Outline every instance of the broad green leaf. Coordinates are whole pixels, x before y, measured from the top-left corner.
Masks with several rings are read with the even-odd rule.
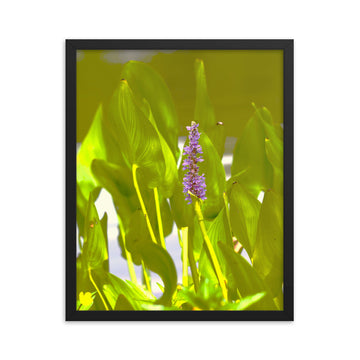
[[[231,270],[227,265],[225,261],[224,257],[218,245],[219,241],[223,243],[227,246],[231,248],[232,246],[232,239],[226,216],[225,208],[223,208],[218,215],[210,224],[207,230],[208,235],[211,242],[213,246],[218,260],[221,266],[221,270],[227,279],[231,274]],[[218,280],[216,275],[211,261],[206,249],[203,245],[201,252],[199,262],[199,271],[201,276],[210,280],[213,284],[217,284]]]
[[[195,122],[199,124],[200,129],[206,133],[212,142],[217,151],[221,160],[224,152],[225,140],[225,134],[224,127],[222,122],[216,122],[215,113],[210,99],[208,94],[204,63],[202,60],[198,59],[195,62],[196,91],[195,113],[194,118]]]
[[[139,251],[144,262],[146,267],[151,271],[157,273],[161,278],[164,284],[164,292],[162,296],[157,301],[157,303],[169,306],[171,302],[172,297],[176,289],[177,283],[177,275],[175,265],[169,253],[160,246],[151,242],[144,242],[140,247]]]
[[[133,261],[137,265],[141,265],[141,254],[139,250],[143,243],[152,241],[145,221],[144,216],[141,210],[136,210],[131,216],[129,228],[129,232],[127,233],[126,240],[126,246],[127,250],[131,253]]]
[[[203,204],[202,211],[205,217],[210,219],[216,217],[224,205],[223,198],[223,194],[225,190],[226,178],[225,171],[220,158],[215,148],[206,134],[201,134],[199,142],[202,148],[204,161],[199,164],[199,174],[205,173],[206,193],[206,199]]]
[[[169,204],[165,197],[164,198],[160,192],[159,196],[160,200],[160,209],[163,228],[164,237],[170,235],[172,231],[174,221],[172,212],[171,212]],[[147,210],[149,214],[150,221],[153,226],[153,229],[158,239],[159,237],[159,231],[154,198],[154,193],[149,194],[149,199],[146,203],[147,207]]]
[[[104,234],[101,222],[100,222],[96,208],[94,204],[94,193],[92,192],[89,199],[87,211],[87,215],[85,221],[85,233],[83,251],[82,253],[87,269],[93,269],[102,268],[104,261],[108,261],[107,240],[107,234]]]
[[[138,176],[142,176],[146,181],[147,186],[151,188],[160,186],[165,172],[165,167],[161,144],[157,133],[153,126],[142,111],[143,105],[137,102],[127,82],[122,79],[110,102],[105,119],[106,123],[112,130],[119,147],[119,151],[121,151],[129,167],[135,164],[139,167]]]
[[[99,106],[94,118],[91,126],[85,138],[80,147],[77,157],[77,183],[79,184],[82,194],[85,199],[89,198],[90,193],[97,185],[96,181],[93,176],[90,170],[90,166],[93,159],[106,159],[106,150],[102,134],[102,123],[103,115],[102,106]]]
[[[262,299],[266,294],[265,292],[261,292],[254,295],[248,296],[240,300],[241,301],[237,304],[236,305],[236,310],[244,310],[248,308],[256,303]]]
[[[137,97],[146,99],[150,106],[158,128],[161,134],[166,141],[176,160],[179,155],[178,142],[179,125],[176,110],[169,90],[166,84],[160,75],[148,65],[141,62],[134,61],[130,61],[123,67],[122,75],[128,82]]]
[[[233,163],[231,169],[232,176],[246,170],[241,178],[241,184],[246,187],[251,194],[256,198],[261,191],[265,191],[272,187],[273,173],[272,166],[267,158],[265,148],[265,141],[266,135],[263,124],[257,112],[255,113],[248,122],[241,136],[236,143],[233,155]]]
[[[247,296],[254,295],[260,292],[269,292],[266,286],[252,266],[239,254],[235,253],[234,250],[221,243],[218,244],[226,260],[232,271],[236,285],[239,291],[242,298]],[[267,295],[261,300],[252,306],[249,310],[277,310],[277,309],[273,301],[269,295]]]
[[[266,155],[273,168],[273,183],[272,188],[279,194],[283,194],[283,131],[280,125],[274,123],[270,113],[264,106],[263,108],[255,109],[263,125],[265,132],[266,136],[265,141],[265,147]]]
[[[280,196],[273,191],[270,191],[265,194],[262,206],[260,212],[257,235],[257,239],[253,257],[254,267],[260,275],[268,284],[274,296],[278,294],[281,289],[283,281],[283,207],[282,196]]]
[[[126,234],[129,229],[131,215],[139,206],[138,199],[133,186],[131,174],[128,173],[127,169],[122,170],[120,166],[106,162],[102,160],[94,160],[91,167],[94,176],[99,185],[108,191],[112,197],[116,211],[122,222]]]
[[[230,205],[230,219],[233,232],[239,242],[243,245],[250,257],[252,257],[255,245],[258,222],[261,205],[261,203],[239,183],[236,183],[232,185],[229,201]]]
[[[166,197],[171,197],[174,191],[174,188],[178,179],[178,174],[176,161],[174,156],[168,144],[158,129],[157,125],[152,114],[149,104],[145,100],[145,113],[150,122],[153,126],[157,133],[158,134],[164,159],[165,171],[160,188],[160,192]]]
[[[126,301],[128,307],[131,307],[135,310],[142,310],[142,304],[147,303],[153,302],[156,298],[135,284],[130,281],[125,281],[121,279],[110,273],[106,273],[103,288],[104,293],[111,306],[112,309],[117,310],[129,310],[131,309],[120,309],[115,307],[120,305],[118,302],[120,294],[123,298],[122,305],[123,307]]]
[[[107,189],[111,193],[115,193],[115,190],[124,196],[128,197],[135,194],[135,190],[132,177],[131,171],[129,168],[125,167],[102,160],[94,159],[91,165],[91,169],[94,177],[101,186]]]
[[[106,152],[102,132],[102,125],[103,113],[102,108],[100,105],[95,115],[91,126],[84,140],[81,145],[77,155],[76,175],[77,179],[77,188],[76,192],[77,196],[77,220],[80,236],[85,236],[83,231],[87,208],[87,204],[90,194],[98,185],[90,169],[91,162],[96,158],[102,159],[106,159]]]
[[[180,167],[179,174],[179,181],[176,183],[172,197],[170,199],[170,204],[172,213],[178,229],[181,229],[181,227],[190,227],[193,222],[194,218],[194,210],[192,206],[188,205],[185,201],[185,196],[183,192],[182,178],[184,177],[184,174]]]
[[[166,250],[151,241],[146,224],[145,219],[141,211],[136,211],[133,215],[131,220],[129,232],[126,239],[126,246],[133,258],[134,263],[138,265],[143,261],[146,267],[160,276],[164,284],[164,292],[161,298],[157,300],[157,303],[165,305],[170,305],[173,293],[176,290],[177,280],[176,268],[172,259]]]

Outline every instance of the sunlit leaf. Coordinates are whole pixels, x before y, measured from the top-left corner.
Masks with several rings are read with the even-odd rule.
[[[92,192],[89,199],[87,211],[87,215],[85,221],[85,233],[83,251],[82,253],[84,258],[85,263],[88,269],[93,269],[102,268],[104,261],[108,260],[107,242],[106,238],[107,234],[104,234],[101,222],[100,222],[96,208],[94,204],[94,198]]]
[[[241,255],[234,252],[233,250],[222,243],[219,243],[219,246],[226,260],[232,271],[237,287],[242,298],[262,292],[269,292],[266,286],[260,277],[257,273],[251,266]],[[249,310],[277,310],[276,306],[269,295],[266,295],[264,298],[252,306]]]
[[[141,211],[138,211],[133,214],[130,226],[130,230],[126,240],[126,246],[133,258],[135,264],[140,265],[142,260],[149,270],[158,274],[164,282],[164,292],[161,298],[156,301],[160,304],[170,305],[172,296],[175,291],[177,283],[177,275],[174,263],[168,252],[158,245],[151,241],[146,225],[145,219]]]
[[[102,134],[102,124],[103,114],[102,107],[99,106],[94,118],[91,126],[85,138],[80,147],[77,157],[77,172],[76,170],[77,182],[81,188],[82,194],[86,200],[89,198],[90,193],[97,185],[96,181],[93,176],[90,170],[90,166],[93,159],[106,159],[106,149]]]
[[[241,184],[246,187],[251,194],[256,198],[261,191],[265,191],[271,187],[273,178],[273,172],[272,167],[266,155],[265,144],[266,134],[261,120],[259,117],[257,111],[252,117],[251,117],[236,144],[233,154],[233,163],[231,169],[232,176],[241,172],[245,171],[241,177]]]
[[[207,230],[208,235],[210,240],[212,244],[217,258],[221,266],[221,269],[226,278],[227,277],[231,276],[231,270],[227,265],[225,261],[224,257],[218,245],[218,242],[223,242],[227,247],[232,247],[232,240],[226,216],[225,208],[223,208],[218,215],[210,224]],[[218,280],[216,275],[211,261],[205,247],[203,246],[200,256],[199,263],[199,271],[201,276],[210,280],[213,284],[217,284]]]
[[[148,187],[151,188],[160,186],[165,172],[165,167],[161,144],[157,133],[153,126],[146,117],[142,110],[143,105],[138,103],[133,94],[127,82],[126,80],[121,81],[110,102],[106,115],[105,120],[112,129],[118,146],[118,151],[121,151],[127,163],[130,167],[134,164],[138,165],[140,174],[146,181]]]
[[[230,217],[232,229],[239,242],[243,245],[250,257],[252,256],[255,245],[261,203],[239,183],[232,184],[230,199],[229,197],[230,207]]]
[[[273,294],[277,295],[281,288],[283,280],[283,208],[282,197],[278,195],[273,191],[270,191],[265,194],[262,206],[260,212],[257,235],[257,239],[253,257],[254,267],[261,276],[268,284],[271,289]]]
[[[147,102],[145,102],[145,113],[150,122],[158,134],[161,146],[163,156],[164,160],[165,170],[160,187],[160,192],[166,197],[171,197],[174,191],[174,188],[178,179],[178,173],[177,166],[174,155],[171,151],[169,146],[160,132],[154,119],[153,115],[149,106]]]
[[[146,99],[150,106],[158,128],[161,134],[166,141],[176,159],[179,157],[178,140],[179,124],[172,97],[166,84],[160,75],[148,65],[144,63],[136,61],[130,61],[123,67],[122,75],[128,82],[137,97]]]

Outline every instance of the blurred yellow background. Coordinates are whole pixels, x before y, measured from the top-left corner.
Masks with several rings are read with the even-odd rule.
[[[275,122],[283,123],[283,50],[180,50],[176,51],[160,50],[86,50],[77,52],[77,141],[81,143],[89,128],[96,110],[100,103],[107,101],[114,91],[121,78],[121,71],[124,63],[130,60],[144,61],[153,67],[164,79],[172,95],[178,115],[181,128],[180,135],[185,135],[185,126],[193,120],[195,105],[195,82],[194,65],[195,59],[199,58],[204,61],[209,95],[213,105],[217,121],[223,122],[227,136],[239,136],[243,127],[253,112],[252,101],[258,106],[264,106],[269,109]]]

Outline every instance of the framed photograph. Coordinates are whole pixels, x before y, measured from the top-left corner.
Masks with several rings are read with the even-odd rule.
[[[293,320],[293,40],[66,40],[66,320],[107,320],[112,321],[237,320]]]

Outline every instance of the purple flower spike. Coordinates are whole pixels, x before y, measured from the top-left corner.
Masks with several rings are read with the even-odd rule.
[[[204,200],[206,199],[205,195],[206,191],[205,174],[199,175],[199,167],[197,163],[204,161],[204,160],[200,154],[203,154],[202,149],[198,142],[200,137],[200,133],[198,131],[198,127],[199,125],[192,121],[191,126],[187,126],[186,128],[189,132],[189,146],[184,146],[184,154],[187,155],[182,164],[184,170],[188,170],[183,180],[183,184],[184,188],[183,191],[186,196],[184,199],[188,201],[188,205],[192,203],[191,197],[188,191],[200,199]]]

